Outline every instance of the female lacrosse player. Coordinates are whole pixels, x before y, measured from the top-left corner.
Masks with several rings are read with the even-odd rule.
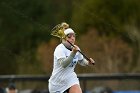
[[[78,63],[83,66],[89,65],[95,62],[94,61],[91,57],[90,60],[91,61],[87,61],[79,52],[77,52],[79,49],[80,48],[76,45],[74,45],[75,41],[75,32],[70,28],[68,28],[64,30],[64,35],[65,33],[66,37],[65,39],[62,39],[62,43],[57,46],[54,52],[54,58],[53,71],[51,76],[49,80],[49,92],[52,93],[82,93],[82,91],[80,87],[79,80],[77,77],[76,72],[75,74],[74,69],[77,63]],[[74,46],[73,48],[68,41],[72,43]]]

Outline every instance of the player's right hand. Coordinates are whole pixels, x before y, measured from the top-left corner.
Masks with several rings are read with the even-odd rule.
[[[72,46],[72,50],[75,54],[79,49],[80,48],[76,45],[75,44],[73,48]]]

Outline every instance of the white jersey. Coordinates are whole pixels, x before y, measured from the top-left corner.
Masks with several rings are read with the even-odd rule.
[[[84,58],[80,56],[77,56],[80,54],[77,52],[72,62],[65,68],[62,67],[62,66],[57,60],[61,58],[65,58],[69,56],[71,52],[71,51],[66,48],[63,44],[59,44],[56,48],[54,52],[54,58],[53,71],[51,76],[49,80],[49,89],[50,93],[62,93],[66,90],[72,86],[76,84],[79,84],[79,79],[77,77],[76,72],[75,74],[74,69],[76,65],[78,60],[82,60]]]

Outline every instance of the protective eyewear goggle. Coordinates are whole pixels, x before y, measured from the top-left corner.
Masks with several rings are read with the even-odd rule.
[[[75,33],[71,33],[66,36],[69,38],[73,37],[71,36],[76,37],[76,34]]]

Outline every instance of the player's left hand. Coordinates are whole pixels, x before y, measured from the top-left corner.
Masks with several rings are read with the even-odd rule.
[[[95,62],[91,57],[89,63],[90,65],[94,65],[95,63]]]

